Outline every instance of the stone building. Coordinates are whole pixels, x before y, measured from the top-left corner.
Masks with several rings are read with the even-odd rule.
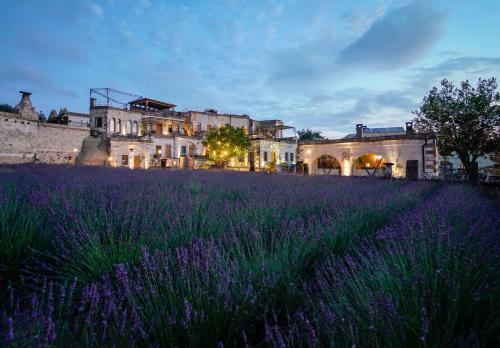
[[[307,166],[309,174],[316,175],[369,176],[383,176],[404,177],[416,179],[438,175],[438,154],[435,135],[426,134],[416,134],[413,130],[412,122],[406,122],[406,130],[401,127],[369,129],[361,124],[356,125],[356,134],[351,134],[342,139],[313,141],[303,141],[299,143],[299,152],[300,158]]]
[[[22,91],[21,101],[14,107],[14,112],[0,112],[0,163],[23,163],[32,162],[55,163],[75,163],[75,158],[81,151],[82,144],[85,138],[89,136],[89,129],[82,127],[76,127],[68,125],[54,124],[48,123],[40,119],[39,116],[32,104],[30,98],[31,93]]]
[[[85,152],[95,154],[91,156],[82,155],[82,163],[99,163],[104,159],[111,166],[127,166],[131,168],[148,168],[152,166],[181,167],[197,167],[206,160],[206,150],[202,143],[205,134],[213,127],[221,127],[227,124],[243,129],[249,136],[253,146],[248,156],[230,161],[229,167],[242,170],[264,170],[266,163],[283,164],[291,165],[295,163],[296,155],[296,141],[294,136],[283,138],[283,130],[294,128],[285,126],[280,120],[264,121],[254,121],[248,115],[220,114],[215,110],[176,112],[174,104],[105,88],[91,90],[90,109],[90,135],[101,140],[94,143],[94,148],[100,146],[102,150],[87,148]],[[118,100],[119,96],[132,99],[129,101]]]

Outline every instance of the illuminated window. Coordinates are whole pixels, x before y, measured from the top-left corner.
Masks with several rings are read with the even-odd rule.
[[[128,155],[122,155],[122,165],[128,166],[129,162],[128,157]]]

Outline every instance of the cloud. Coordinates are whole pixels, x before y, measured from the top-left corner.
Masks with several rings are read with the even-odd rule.
[[[342,50],[339,54],[337,62],[340,66],[355,68],[365,68],[387,70],[409,66],[417,61],[443,36],[443,26],[446,16],[444,12],[432,7],[428,1],[414,1],[407,5],[390,10],[373,24],[362,36]]]
[[[102,7],[96,3],[90,2],[89,5],[90,10],[96,15],[98,16],[102,16],[104,12]]]
[[[500,75],[500,57],[459,57],[445,60],[433,66],[413,68],[407,78],[414,88],[421,90],[429,88],[445,78],[452,81],[457,81],[467,79],[489,78],[496,75]]]
[[[23,89],[27,87],[32,90],[34,89],[39,93],[56,94],[67,97],[77,97],[77,95],[74,91],[60,87],[53,81],[51,77],[44,72],[34,67],[17,63],[9,66],[5,66],[0,71],[0,81],[7,86],[17,85]]]
[[[60,37],[55,37],[44,31],[39,31],[33,35],[27,35],[21,34],[15,37],[11,37],[8,42],[11,42],[11,47],[18,49],[29,55],[35,56],[39,59],[51,60],[56,59],[56,60],[60,59],[75,63],[83,64],[88,63],[89,59],[88,54],[77,43],[66,40]]]

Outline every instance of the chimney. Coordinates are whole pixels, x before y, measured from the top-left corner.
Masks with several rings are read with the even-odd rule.
[[[407,136],[408,134],[412,134],[414,133],[413,126],[413,122],[409,121],[410,122],[406,122],[406,132]]]
[[[357,138],[363,138],[364,129],[363,124],[357,124],[356,127],[356,134]]]
[[[90,98],[90,108],[92,108],[96,106],[96,98]]]
[[[22,95],[21,101],[14,107],[17,112],[21,117],[33,120],[38,120],[39,116],[32,104],[30,98],[31,92],[19,91]]]

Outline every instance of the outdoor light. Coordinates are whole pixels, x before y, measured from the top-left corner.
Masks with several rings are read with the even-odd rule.
[[[108,158],[109,163],[110,162],[112,161],[112,157],[110,155]]]
[[[383,156],[379,155],[377,155],[374,157],[378,160],[382,159]]]
[[[75,148],[74,147],[73,152],[77,153],[75,152],[78,152],[78,150],[79,149]]]
[[[307,154],[310,154],[311,152],[310,148],[309,150],[308,148],[306,151]]]

